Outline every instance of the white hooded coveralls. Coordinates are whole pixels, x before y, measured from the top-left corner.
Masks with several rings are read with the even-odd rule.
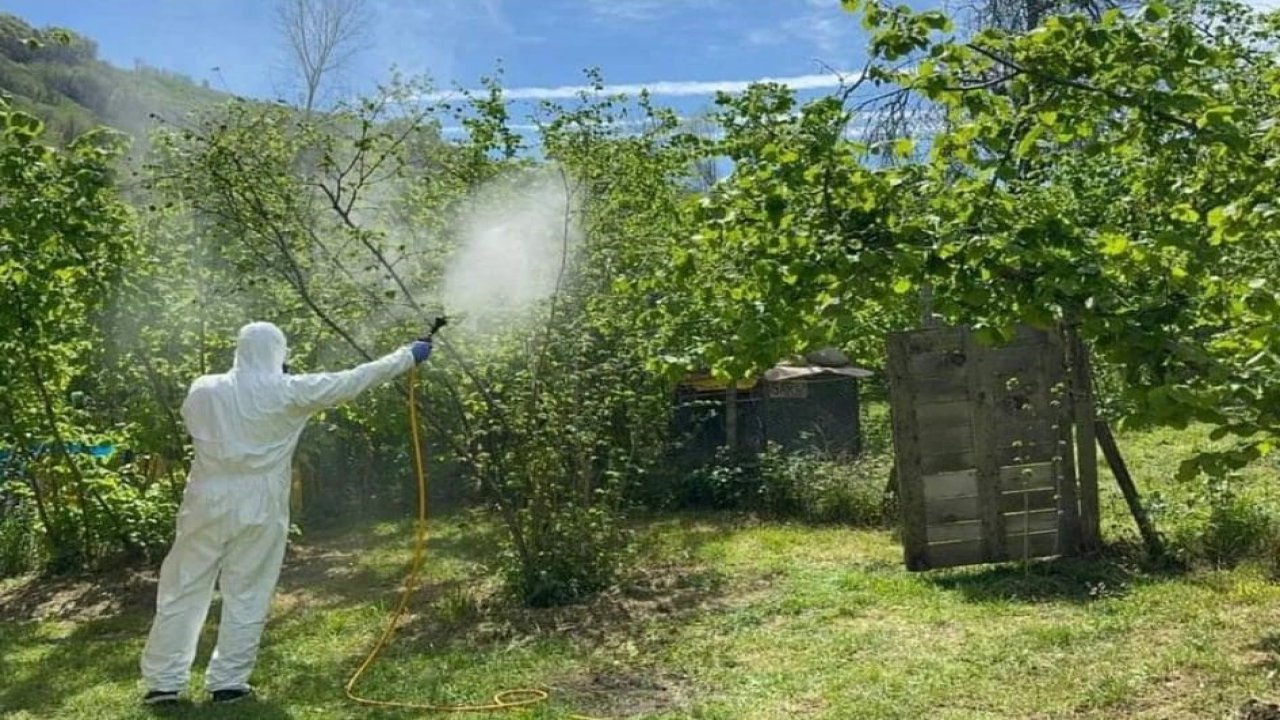
[[[251,323],[240,330],[233,369],[226,373],[199,377],[191,386],[181,414],[194,443],[194,458],[178,516],[175,540],[161,567],[155,617],[141,661],[141,672],[149,690],[179,691],[185,688],[216,581],[223,598],[217,642],[204,679],[207,690],[246,689],[282,561],[289,524],[289,498],[292,456],[308,418],[314,413],[351,400],[365,390],[404,373],[415,364],[409,347],[343,372],[288,375],[283,372],[287,344],[281,330],[270,323]]]

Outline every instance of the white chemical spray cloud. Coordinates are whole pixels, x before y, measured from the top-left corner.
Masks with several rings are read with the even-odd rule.
[[[575,253],[582,240],[577,220],[580,203],[579,190],[571,177],[557,167],[542,167],[506,175],[485,185],[468,200],[468,210],[461,215],[455,230],[460,243],[447,266],[441,294],[447,311],[460,315],[471,329],[486,331],[528,322],[541,304],[548,300],[571,270]]]

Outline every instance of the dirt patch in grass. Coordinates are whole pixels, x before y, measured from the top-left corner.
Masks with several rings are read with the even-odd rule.
[[[132,612],[145,612],[153,608],[157,578],[156,572],[121,569],[91,576],[42,577],[30,576],[18,579],[0,586],[0,622],[14,622],[52,620],[81,622],[100,619]]]
[[[637,668],[584,672],[559,681],[551,687],[556,698],[562,698],[578,712],[595,717],[622,718],[638,717],[687,709],[691,701],[691,684],[687,678],[675,673]]]
[[[381,582],[373,582],[356,563],[357,552],[326,545],[310,545],[290,544],[277,588],[275,600],[277,606],[285,609],[321,605],[320,596],[353,592],[364,595],[383,594],[393,590]]]
[[[583,603],[555,608],[525,608],[501,597],[496,582],[424,588],[424,604],[416,604],[419,610],[401,629],[402,638],[432,647],[459,641],[471,646],[505,644],[520,638],[554,636],[565,637],[589,647],[634,641],[643,628],[674,627],[679,619],[725,606],[724,582],[718,573],[704,567],[681,565],[657,565],[637,571],[626,582]]]
[[[0,582],[0,622],[45,621],[89,621],[136,612],[149,614],[154,608],[158,570],[135,567],[106,570],[99,573],[49,577],[32,575]],[[316,605],[318,596],[339,596],[363,599],[395,590],[355,565],[361,540],[326,538],[316,542],[289,544],[276,601],[287,608],[302,605]]]
[[[1251,699],[1240,707],[1237,715],[1240,720],[1280,720],[1280,704],[1266,702],[1256,699]]]
[[[537,638],[562,637],[583,648],[615,656],[608,648],[627,648],[629,655],[649,655],[641,646],[663,643],[685,618],[726,607],[725,584],[719,574],[701,566],[669,564],[646,567],[635,571],[626,582],[581,604],[555,608],[525,608],[501,597],[497,580],[426,584],[399,632],[397,642],[417,646],[429,652],[454,643],[471,649],[506,646]],[[553,698],[585,716],[619,719],[687,710],[692,705],[695,685],[688,677],[649,663],[636,666],[623,664],[578,670],[549,684]]]

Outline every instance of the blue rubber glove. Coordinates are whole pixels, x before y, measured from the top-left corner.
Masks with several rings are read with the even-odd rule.
[[[420,364],[428,359],[432,352],[433,347],[431,342],[427,340],[418,340],[411,343],[410,348],[416,364]]]

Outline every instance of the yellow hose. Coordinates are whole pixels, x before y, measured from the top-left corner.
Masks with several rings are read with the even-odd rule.
[[[425,555],[427,518],[426,506],[427,482],[417,418],[417,375],[415,366],[409,372],[408,419],[412,443],[418,498],[414,554],[396,607],[390,616],[381,635],[367,656],[354,672],[344,687],[346,696],[352,701],[369,706],[417,710],[442,713],[492,712],[528,707],[549,700],[549,693],[543,690],[522,688],[499,691],[490,702],[481,704],[440,705],[403,701],[373,699],[357,694],[355,688],[363,674],[375,661],[390,642],[412,596],[418,590],[418,578]],[[570,715],[571,720],[598,720],[587,716]]]

